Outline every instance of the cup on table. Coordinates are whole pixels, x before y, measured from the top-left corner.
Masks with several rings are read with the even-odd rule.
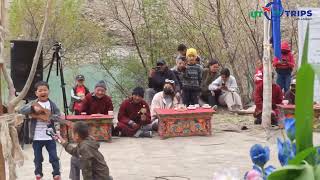
[[[81,115],[86,115],[88,113],[85,112],[81,112]]]
[[[195,108],[199,108],[201,106],[199,104],[195,104],[194,106]]]
[[[114,112],[112,111],[108,111],[108,115],[113,116],[114,114]]]
[[[288,105],[289,101],[290,100],[284,100],[281,102],[285,105]]]

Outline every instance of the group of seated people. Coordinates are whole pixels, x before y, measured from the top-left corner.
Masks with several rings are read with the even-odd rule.
[[[172,109],[178,106],[176,104],[195,105],[202,101],[209,104],[215,109],[218,104],[227,106],[230,111],[236,111],[242,109],[242,105],[241,98],[239,94],[236,80],[230,73],[229,69],[225,68],[220,71],[220,66],[218,60],[210,60],[207,68],[201,66],[201,61],[195,49],[189,48],[182,44],[178,47],[179,54],[176,60],[176,66],[170,69],[164,59],[159,59],[156,64],[156,67],[151,70],[149,75],[148,82],[149,87],[146,91],[141,87],[134,88],[130,97],[122,102],[119,109],[117,126],[113,130],[114,135],[141,137],[152,137],[152,130],[157,130],[158,122],[155,109],[159,108],[166,109]],[[88,89],[84,84],[85,77],[79,74],[76,78],[76,85],[71,91],[71,102],[70,109],[75,115],[86,114],[108,114],[108,111],[113,111],[113,106],[111,98],[106,93],[107,89],[104,81],[100,81],[95,85],[94,92],[90,93]],[[143,99],[146,95],[146,100]]]
[[[230,74],[230,70],[226,68],[221,69],[218,61],[214,59],[209,60],[208,65],[205,67],[195,48],[188,48],[181,43],[178,47],[178,54],[176,58],[176,65],[170,69],[164,59],[157,60],[155,67],[150,70],[148,81],[148,87],[145,92],[142,87],[136,87],[132,92],[132,96],[121,103],[118,115],[118,123],[113,131],[115,135],[120,134],[123,136],[148,137],[152,137],[152,130],[156,130],[158,123],[155,111],[156,108],[173,109],[179,104],[191,105],[207,103],[215,109],[219,105],[226,106],[231,113],[243,109],[243,107],[236,79]],[[108,114],[108,111],[113,111],[112,98],[106,95],[106,84],[102,81],[98,82],[95,87],[94,92],[90,93],[84,85],[84,76],[79,74],[76,78],[77,84],[71,91],[72,101],[70,106],[73,113],[78,114],[84,112],[87,114]],[[256,124],[260,124],[261,120],[263,96],[263,69],[260,60],[255,75],[255,79],[254,100],[256,107],[254,114]],[[279,113],[275,104],[281,104],[284,97],[282,88],[274,82],[272,88],[272,105],[274,121]],[[295,88],[295,81],[293,81],[290,88],[286,94],[286,98],[289,102],[294,104]]]
[[[203,66],[200,58],[197,53],[196,49],[192,48],[188,48],[182,44],[177,48],[179,53],[176,59],[176,64],[173,68],[169,69],[165,60],[161,59],[157,61],[156,65],[157,66],[150,71],[148,79],[148,88],[146,91],[146,100],[148,104],[152,104],[152,101],[155,94],[164,90],[163,88],[166,80],[170,80],[174,83],[175,89],[175,96],[179,103],[187,105],[204,104],[199,102],[207,103],[212,107],[216,108],[218,104],[227,106],[230,111],[242,110],[242,104],[236,80],[230,73],[229,69],[225,68],[219,72],[220,68],[219,62],[215,59],[209,60],[207,68]]]

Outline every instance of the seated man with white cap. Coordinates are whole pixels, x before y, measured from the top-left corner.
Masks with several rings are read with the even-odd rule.
[[[285,93],[285,100],[288,100],[289,101],[288,104],[293,104],[294,106],[295,102],[295,98],[296,86],[296,79],[293,79],[290,85],[290,89]]]
[[[175,82],[172,80],[166,79],[165,82],[163,89],[163,91],[157,93],[154,97],[151,104],[151,112],[152,128],[153,130],[157,130],[158,121],[155,109],[172,109],[176,107],[179,102],[175,94]]]

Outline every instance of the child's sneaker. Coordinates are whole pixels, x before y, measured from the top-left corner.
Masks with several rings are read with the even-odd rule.
[[[57,175],[53,177],[53,180],[61,180],[61,179],[60,175]]]
[[[215,105],[211,108],[216,111],[217,111],[218,107],[219,106]]]
[[[42,176],[41,178],[41,175],[36,175],[36,180],[41,180]]]

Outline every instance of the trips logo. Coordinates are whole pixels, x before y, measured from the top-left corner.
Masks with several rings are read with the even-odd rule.
[[[274,2],[270,2],[264,6],[263,6],[261,10],[257,10],[253,11],[250,12],[249,15],[252,19],[255,19],[264,15],[268,20],[272,20],[272,17],[277,16],[283,16],[296,18],[296,20],[311,20],[312,18],[312,10],[286,10],[280,5],[274,3]],[[275,6],[274,8],[271,6]],[[272,10],[275,9],[277,10]]]

